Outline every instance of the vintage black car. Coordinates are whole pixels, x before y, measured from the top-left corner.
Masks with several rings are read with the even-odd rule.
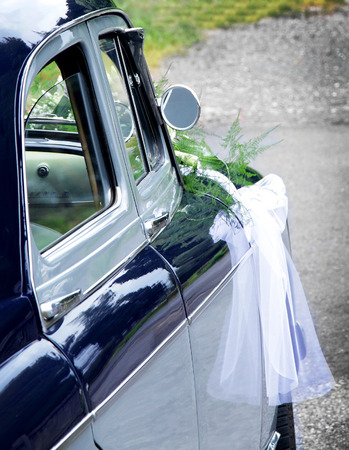
[[[250,244],[241,239],[234,255],[223,240],[214,243],[209,231],[223,205],[209,196],[197,197],[185,190],[166,124],[180,130],[190,129],[198,118],[199,108],[195,95],[181,85],[169,90],[160,102],[155,93],[143,53],[144,30],[135,29],[126,15],[107,0],[11,1],[1,7],[0,78],[0,171],[1,219],[0,230],[0,438],[2,449],[92,448],[119,449],[275,449],[280,434],[275,433],[278,407],[268,405],[264,385],[262,349],[259,341],[255,345],[253,382],[260,398],[227,400],[212,391],[212,378],[226,318],[236,289],[235,276],[246,277],[246,289],[254,290],[253,277],[249,278]],[[286,429],[289,406],[282,407]],[[241,384],[248,369],[241,371]]]

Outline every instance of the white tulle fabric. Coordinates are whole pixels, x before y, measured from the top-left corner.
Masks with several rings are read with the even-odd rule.
[[[276,405],[291,401],[296,402],[324,394],[330,390],[333,384],[333,378],[322,353],[299,277],[291,258],[283,243],[282,234],[285,228],[288,209],[288,202],[283,181],[277,175],[269,175],[254,185],[235,190],[232,194],[237,202],[233,209],[233,214],[228,219],[226,212],[218,214],[209,232],[214,241],[222,240],[226,241],[230,249],[232,261],[241,253],[240,249],[247,237],[251,247],[251,255],[241,265],[233,281],[233,296],[231,308],[227,315],[215,364],[208,382],[208,393],[223,400],[253,403],[260,401],[261,395],[260,389],[261,367],[264,366],[266,385],[266,392],[270,405]],[[263,364],[259,363],[263,357]]]

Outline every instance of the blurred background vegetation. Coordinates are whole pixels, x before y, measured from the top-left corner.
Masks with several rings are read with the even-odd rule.
[[[173,53],[181,52],[202,38],[205,30],[227,27],[233,24],[257,22],[263,18],[280,16],[284,15],[295,16],[302,14],[325,13],[331,13],[337,6],[346,4],[346,0],[113,0],[116,6],[129,16],[135,27],[144,27],[147,33],[145,48],[148,64],[152,67],[156,67],[161,58]]]

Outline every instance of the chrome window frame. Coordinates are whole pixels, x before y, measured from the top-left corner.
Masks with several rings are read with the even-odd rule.
[[[160,151],[161,155],[156,161],[153,167],[148,157],[146,141],[142,129],[141,122],[133,93],[127,75],[129,68],[116,34],[115,32],[118,27],[111,27],[106,24],[105,28],[102,28],[98,34],[98,42],[94,44],[97,46],[100,39],[107,38],[112,38],[114,41],[116,54],[121,67],[120,77],[121,76],[126,91],[135,114],[131,113],[137,125],[136,128],[140,130],[137,136],[143,155],[147,162],[146,164],[148,168],[143,176],[138,180],[134,182],[133,172],[129,160],[125,146],[122,146],[125,160],[130,176],[131,183],[137,186],[137,190],[140,191],[147,188],[148,185],[152,183],[152,180],[155,176],[167,163],[171,162],[168,150],[168,145],[166,141],[162,127],[158,124],[152,123],[155,132],[158,132],[162,147]],[[108,85],[110,91],[110,85],[106,82],[104,83]],[[104,66],[100,61],[100,66]],[[110,98],[110,94],[108,91],[108,95]]]
[[[35,77],[47,63],[65,50],[74,46],[80,46],[86,59],[86,67],[91,76],[93,84],[98,85],[99,92],[103,92],[105,88],[104,83],[98,79],[94,52],[88,27],[86,22],[98,17],[107,15],[119,18],[125,23],[125,28],[132,26],[126,15],[117,9],[109,8],[95,12],[92,12],[59,27],[43,40],[33,51],[28,58],[22,70],[21,75],[18,81],[16,102],[18,106],[18,113],[16,124],[17,136],[21,137],[17,145],[21,148],[23,164],[20,174],[21,182],[23,187],[22,192],[24,208],[24,216],[26,225],[28,265],[29,277],[33,290],[39,312],[42,327],[45,333],[61,316],[48,323],[44,320],[40,305],[34,273],[37,269],[37,262],[38,254],[50,263],[58,255],[65,254],[69,249],[70,245],[84,238],[85,234],[97,233],[104,220],[110,220],[110,216],[123,207],[128,210],[126,203],[134,202],[127,178],[128,172],[122,163],[118,173],[116,173],[120,156],[108,151],[110,161],[105,162],[113,173],[114,179],[118,179],[119,184],[114,183],[115,197],[113,202],[99,213],[85,221],[47,249],[39,252],[31,236],[25,160],[25,126],[24,122],[26,101],[31,85]],[[106,280],[119,269],[146,245],[147,241],[143,231],[143,241],[124,258],[120,261],[85,291],[83,296],[67,310],[64,314],[72,309],[94,291]],[[102,127],[108,141],[113,138],[115,146],[120,147],[120,142],[122,138],[121,130],[117,129],[112,133],[108,132],[108,124]],[[71,30],[77,30],[79,26],[86,27],[80,38],[70,36],[69,42],[64,42],[64,32],[72,35]],[[98,107],[107,110],[105,95],[97,98]],[[128,192],[130,199],[125,199],[124,191]]]

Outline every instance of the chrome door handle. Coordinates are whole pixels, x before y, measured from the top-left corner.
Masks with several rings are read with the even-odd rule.
[[[169,213],[167,212],[163,214],[154,218],[147,219],[144,223],[146,233],[149,238],[152,238],[162,230],[169,222]]]
[[[50,301],[42,303],[40,306],[41,311],[44,318],[47,321],[62,315],[66,311],[76,304],[80,300],[82,292],[81,289],[79,289],[67,295],[57,299]]]

